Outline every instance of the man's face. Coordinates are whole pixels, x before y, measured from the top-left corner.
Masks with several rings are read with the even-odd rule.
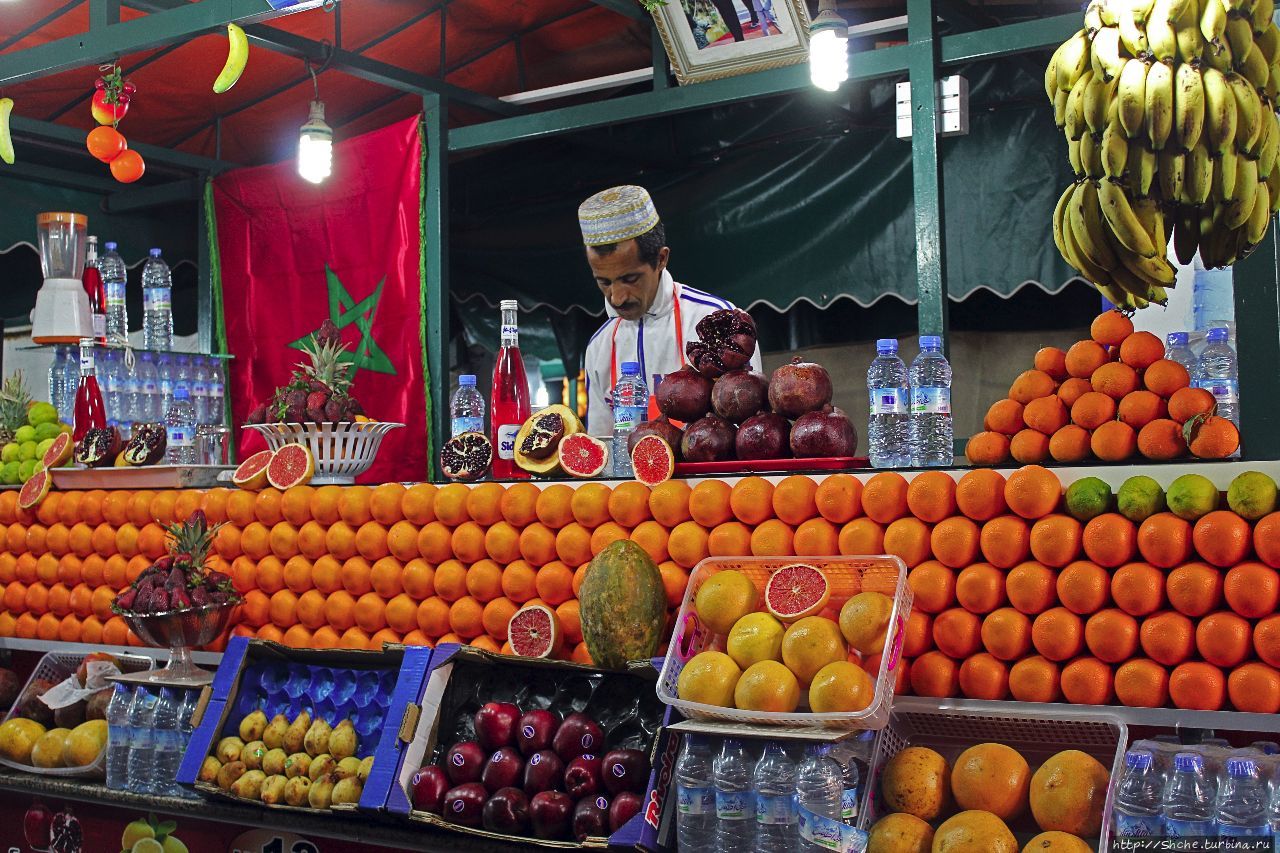
[[[640,259],[638,243],[634,239],[618,244],[616,249],[606,254],[601,254],[591,247],[587,247],[587,258],[596,282],[606,300],[623,319],[631,321],[639,320],[651,306],[655,298],[661,275],[667,264],[670,249],[662,247],[656,268]]]

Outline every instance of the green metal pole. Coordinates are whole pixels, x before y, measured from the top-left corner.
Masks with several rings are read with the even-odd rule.
[[[197,245],[198,249],[197,266],[197,352],[214,353],[214,327],[215,323],[212,290],[212,278],[211,247],[209,243],[209,216],[211,212],[204,202],[203,191],[197,194]],[[203,188],[207,181],[207,176],[201,176],[198,180],[198,186]]]
[[[934,37],[935,21],[932,0],[908,0],[908,36],[910,53],[908,61],[912,103],[912,172],[915,219],[919,334],[947,336],[948,314],[942,210],[942,185],[937,146],[936,123],[937,44]]]
[[[1251,256],[1233,266],[1234,300],[1240,395],[1239,412],[1242,437],[1242,456],[1251,461],[1280,459],[1280,373],[1276,370],[1280,362],[1280,282],[1277,225],[1274,216],[1266,236]]]
[[[432,480],[442,480],[436,449],[449,435],[448,387],[449,377],[449,330],[448,251],[448,114],[446,98],[430,93],[423,97],[424,131],[427,164],[424,179],[423,263],[426,292],[426,321],[425,336],[428,366],[428,399],[432,404],[428,449],[431,456]]]

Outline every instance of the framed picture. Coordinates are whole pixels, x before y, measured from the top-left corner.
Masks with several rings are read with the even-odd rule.
[[[799,63],[807,61],[810,19],[804,0],[668,0],[651,11],[679,83],[683,85]]]

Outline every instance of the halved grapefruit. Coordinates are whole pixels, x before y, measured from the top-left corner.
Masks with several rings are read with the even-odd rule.
[[[267,479],[272,486],[282,491],[294,486],[306,485],[314,474],[314,459],[309,449],[302,444],[287,444],[276,451],[266,467]]]
[[[61,467],[71,459],[74,451],[74,441],[71,434],[63,432],[58,435],[47,449],[41,460],[46,469]]]
[[[577,433],[563,437],[558,447],[559,466],[569,475],[584,479],[598,476],[604,471],[609,459],[608,447],[601,441],[585,433]]]
[[[239,465],[232,476],[232,482],[241,489],[256,491],[268,486],[267,468],[273,457],[273,452],[269,450],[264,450],[250,456]]]
[[[631,461],[635,479],[643,484],[654,487],[668,480],[674,472],[675,455],[669,444],[661,437],[655,434],[649,434],[637,441],[631,452]]]
[[[825,575],[815,567],[804,564],[793,564],[775,571],[765,586],[765,605],[769,612],[784,623],[789,623],[820,613],[826,606],[830,597],[830,585]]]
[[[20,489],[18,497],[18,507],[27,511],[37,506],[49,492],[52,484],[52,474],[47,470],[42,470],[32,475]]]
[[[563,635],[556,615],[549,607],[539,604],[524,606],[512,616],[508,625],[508,640],[514,653],[520,656],[542,658],[553,657],[560,653],[563,643]]]

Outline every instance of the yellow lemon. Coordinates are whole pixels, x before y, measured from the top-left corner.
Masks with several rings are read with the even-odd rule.
[[[98,719],[85,722],[74,729],[66,739],[63,755],[63,765],[70,767],[82,767],[93,763],[107,744],[108,726],[105,720]]]
[[[788,668],[777,661],[765,660],[753,664],[744,671],[738,681],[734,691],[734,698],[737,709],[789,713],[795,711],[799,703],[800,691],[796,678]]]
[[[841,631],[849,645],[860,652],[868,655],[882,653],[886,636],[888,623],[892,609],[892,600],[883,594],[876,592],[862,592],[850,598],[842,607],[839,619]]]
[[[756,612],[741,617],[733,626],[729,634],[726,645],[726,651],[740,667],[747,668],[758,662],[769,660],[775,661],[779,660],[784,629],[783,625],[768,612]]]
[[[756,610],[759,592],[754,583],[743,573],[731,569],[716,574],[701,585],[695,597],[695,606],[699,620],[714,634],[728,634],[738,620]]]
[[[878,820],[871,829],[867,849],[868,853],[930,853],[934,834],[933,828],[926,822],[912,815],[904,813],[892,813]]]
[[[809,702],[811,710],[816,713],[861,711],[869,706],[875,695],[875,685],[869,674],[858,665],[847,661],[837,661],[828,664],[817,672],[809,688]]]
[[[31,764],[36,767],[45,768],[55,768],[63,766],[63,752],[66,738],[72,733],[69,729],[61,728],[55,728],[48,731],[37,740],[31,751]]]
[[[783,661],[801,682],[808,685],[820,670],[827,664],[847,659],[847,650],[839,629],[834,621],[819,615],[801,619],[790,626],[784,634],[781,651]]]
[[[724,707],[733,707],[735,689],[742,672],[732,658],[721,652],[708,651],[699,653],[686,664],[677,679],[677,696],[683,700]]]
[[[32,750],[36,742],[46,731],[45,727],[35,721],[23,718],[13,718],[0,725],[0,754],[11,761],[24,764],[30,764]]]

